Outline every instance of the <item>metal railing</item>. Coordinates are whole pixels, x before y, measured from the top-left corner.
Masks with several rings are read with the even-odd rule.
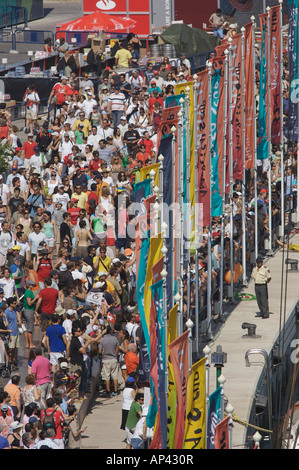
[[[2,14],[1,12],[0,15],[0,28],[12,28],[13,26],[18,27],[19,24],[25,24],[25,27],[27,27],[28,21],[28,12],[27,8],[24,7],[10,6],[5,7],[1,7]]]

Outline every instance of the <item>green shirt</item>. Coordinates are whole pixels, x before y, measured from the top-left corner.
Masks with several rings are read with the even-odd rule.
[[[131,406],[129,411],[126,423],[126,427],[129,429],[131,429],[135,428],[136,425],[140,418],[138,414],[138,413],[142,411],[142,408],[139,402],[138,401],[134,401]]]
[[[24,294],[24,309],[27,310],[35,310],[35,305],[33,304],[30,306],[28,305],[27,300],[29,298],[33,300],[34,298],[34,294],[31,290],[27,289],[26,290]]]

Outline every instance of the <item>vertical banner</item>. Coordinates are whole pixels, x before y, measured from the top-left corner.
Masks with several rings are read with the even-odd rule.
[[[267,87],[267,40],[267,14],[259,14],[262,34],[261,58],[260,75],[259,102],[258,124],[257,153],[257,160],[266,160],[269,156],[269,144],[267,136]]]
[[[168,345],[169,349],[170,358],[173,369],[174,378],[176,387],[177,403],[176,423],[174,449],[183,449],[186,411],[187,390],[188,376],[189,374],[188,367],[189,360],[188,355],[188,338],[189,332],[186,331],[172,342]]]
[[[232,82],[232,96],[233,118],[232,127],[233,125],[233,175],[234,179],[242,179],[243,175],[243,133],[242,110],[242,79],[243,81],[242,72],[242,35],[239,34],[233,37],[232,46],[232,74],[231,78]]]
[[[224,118],[224,69],[225,59],[224,55],[213,59],[212,66],[213,66],[212,71],[219,70],[220,75],[219,80],[219,99],[217,115],[217,140],[218,162],[218,179],[219,191],[222,196],[223,160],[224,156],[223,152],[224,148],[223,146],[224,132],[223,126]]]
[[[173,449],[174,444],[175,440],[176,418],[176,389],[172,365],[170,359],[168,352],[168,401],[167,424],[167,449]],[[169,315],[167,327],[168,328],[167,333],[167,348],[169,344],[177,338],[177,304],[175,304],[173,308],[169,311]]]
[[[138,309],[140,316],[140,320],[144,335],[145,341],[149,355],[150,353],[150,346],[149,323],[145,315],[144,301],[145,283],[146,275],[150,244],[150,238],[148,232],[145,237],[142,239],[140,251],[139,264],[139,268],[137,272],[136,289],[136,294]]]
[[[206,431],[205,427],[206,417],[206,389],[205,378],[206,358],[203,358],[192,366],[191,369],[188,381],[186,418],[186,421],[184,443],[184,449],[205,449],[205,439]]]
[[[289,76],[290,87],[289,110],[288,125],[284,126],[284,133],[290,142],[295,143],[298,138],[298,99],[294,99],[296,95],[298,75],[298,6],[298,0],[288,0],[288,16],[289,20],[288,43],[288,54]]]
[[[216,425],[221,421],[221,387],[218,387],[209,397],[209,408],[208,412],[207,433],[207,449],[215,449],[215,441],[214,443]]]
[[[255,97],[254,90],[254,76],[255,72],[253,68],[253,38],[252,23],[245,24],[245,75],[244,79],[245,85],[245,145],[245,169],[254,169],[254,118],[254,101]]]
[[[220,449],[222,450],[229,449],[229,417],[225,417],[221,422],[216,425],[215,432],[215,449]]]
[[[147,179],[151,179],[150,174],[151,171],[154,170],[156,172],[154,181],[156,186],[159,187],[159,163],[155,163],[155,164],[150,165],[140,168],[140,182],[141,182]]]
[[[209,122],[208,97],[208,70],[204,70],[198,74],[197,84],[198,82],[197,114],[197,142],[198,154],[196,157],[198,160],[198,180],[199,194],[197,202],[202,204],[203,212],[203,225],[206,226],[210,224],[210,209],[209,186],[209,175]]]
[[[220,95],[220,69],[215,69],[212,76],[211,92],[212,96],[211,101],[211,122],[210,126],[211,138],[211,182],[210,180],[211,188],[211,216],[214,217],[221,216],[222,212],[222,200],[220,192],[219,179],[219,171],[218,167],[219,163],[218,144],[217,139],[218,128],[217,124],[218,120],[218,111]]]
[[[281,27],[280,22],[280,4],[271,8],[270,9],[270,73],[271,95],[271,143],[278,145],[281,140],[281,121],[280,117],[281,87],[280,82],[281,70],[281,63],[280,59],[281,55],[281,49],[282,45],[280,39],[280,31]]]

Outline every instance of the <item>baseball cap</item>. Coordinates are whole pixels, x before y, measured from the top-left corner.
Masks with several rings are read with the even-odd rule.
[[[127,383],[131,383],[135,382],[135,381],[134,377],[128,377],[126,381]]]
[[[21,246],[16,245],[11,249],[15,250],[19,250],[19,252],[21,248],[19,247]]]
[[[69,367],[67,362],[65,361],[64,361],[60,363],[60,368],[63,369],[67,369]]]
[[[39,147],[40,146],[35,146],[34,149],[34,151],[40,150]]]

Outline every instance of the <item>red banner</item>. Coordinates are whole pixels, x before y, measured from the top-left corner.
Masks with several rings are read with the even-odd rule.
[[[210,210],[209,183],[210,179],[209,162],[209,120],[208,97],[208,69],[198,73],[197,84],[198,82],[197,101],[197,127],[196,131],[198,154],[197,156],[198,160],[198,186],[199,190],[198,203],[202,203],[203,213],[203,225],[205,226],[210,224]]]
[[[225,417],[221,422],[216,425],[215,430],[214,442],[215,444],[215,449],[220,449],[222,450],[229,449],[229,417]]]
[[[168,347],[170,359],[173,369],[173,373],[176,386],[177,400],[176,431],[175,429],[175,442],[174,449],[182,449],[183,447],[185,428],[187,393],[187,388],[189,373],[189,368],[188,363],[189,359],[188,354],[188,338],[189,332],[187,331],[171,342]]]
[[[245,78],[244,76],[245,84],[245,169],[250,169],[254,168],[254,98],[255,100],[254,91],[254,81],[253,58],[253,40],[252,23],[244,25],[245,29]]]
[[[281,27],[280,22],[280,5],[278,5],[270,8],[270,65],[271,63],[270,72],[271,94],[271,140],[272,144],[279,144],[281,139],[280,104],[280,98],[281,90],[280,83],[281,67],[280,60],[281,48],[280,31]]]
[[[232,46],[232,74],[231,78],[232,82],[232,90],[233,126],[233,179],[242,179],[243,175],[243,128],[242,105],[243,82],[242,71],[242,35],[240,34],[233,37]]]

